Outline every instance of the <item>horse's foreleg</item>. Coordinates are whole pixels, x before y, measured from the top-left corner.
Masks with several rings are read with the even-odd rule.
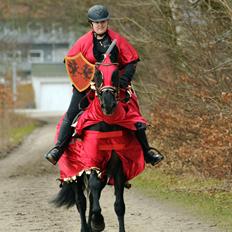
[[[89,186],[90,192],[92,199],[92,205],[91,207],[92,209],[90,213],[91,217],[91,226],[93,231],[103,231],[105,227],[104,219],[101,213],[101,211],[100,202],[99,202],[102,190],[104,188],[105,184],[105,182],[102,182],[98,177],[96,171],[92,171],[89,178]]]
[[[101,213],[101,209],[99,201],[101,194],[102,190],[104,187],[106,183],[100,180],[96,172],[97,171],[92,171],[89,178],[89,188],[92,195],[93,204],[92,205],[92,212],[95,213]]]
[[[91,221],[92,215],[93,201],[93,197],[91,193],[89,195],[89,210],[88,223],[90,229],[91,227]]]
[[[81,223],[81,232],[89,232],[89,230],[88,226],[86,222],[86,214],[85,216],[86,210],[86,198],[83,191],[83,187],[82,184],[83,184],[82,180],[78,180],[78,182],[77,183],[73,183],[73,190],[75,194],[75,198],[76,204],[77,209],[80,215]]]
[[[114,204],[114,208],[118,218],[119,226],[119,232],[125,232],[124,218],[125,212],[124,194],[125,174],[124,176],[122,165],[120,165],[119,168],[118,172],[114,175],[115,185],[114,183],[115,189],[115,195],[116,199]]]

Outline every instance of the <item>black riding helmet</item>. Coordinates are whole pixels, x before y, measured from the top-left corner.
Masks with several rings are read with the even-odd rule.
[[[88,11],[88,20],[91,22],[99,22],[104,21],[109,19],[110,17],[109,13],[106,7],[102,5],[95,5],[91,7]]]

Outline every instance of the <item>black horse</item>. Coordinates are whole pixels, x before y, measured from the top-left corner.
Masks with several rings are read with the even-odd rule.
[[[64,206],[69,207],[76,205],[80,215],[81,223],[81,232],[86,232],[103,231],[105,227],[104,217],[102,215],[99,201],[103,188],[107,185],[109,178],[114,178],[115,198],[114,208],[118,218],[119,226],[119,232],[125,232],[124,219],[125,210],[124,195],[124,189],[127,183],[125,174],[124,173],[121,160],[116,152],[112,148],[111,157],[107,165],[104,177],[100,179],[98,176],[98,170],[92,169],[88,174],[85,172],[74,181],[70,183],[63,182],[60,191],[53,201],[57,207]],[[96,65],[96,69],[94,83],[94,90],[99,100],[102,111],[105,115],[111,115],[114,111],[118,103],[119,73],[117,64],[110,62],[109,53],[106,52],[105,57],[102,63]],[[116,131],[124,129],[121,126],[108,124],[103,121],[94,125],[89,126],[84,130],[89,130],[105,132]],[[107,75],[110,75],[111,85],[104,85],[104,70],[107,69]],[[89,211],[88,220],[86,219],[87,199],[89,199]],[[85,190],[87,190],[87,198],[85,195]]]
[[[107,179],[113,177],[114,179],[115,194],[116,200],[115,198],[114,208],[118,218],[119,226],[119,232],[124,232],[125,230],[124,222],[125,206],[123,195],[124,194],[125,180],[126,182],[125,176],[123,172],[121,160],[119,158],[116,152],[112,151],[112,155],[107,168],[107,177],[103,180],[99,179],[97,171],[92,170],[90,174],[83,173],[81,177],[77,177],[76,181],[69,183],[64,182],[59,193],[53,201],[57,207],[66,206],[69,208],[75,204],[80,215],[81,223],[81,232],[99,232],[104,230],[105,226],[104,218],[101,213],[101,208],[99,202],[101,194],[103,189],[107,183]],[[88,194],[89,206],[89,211],[88,222],[86,218],[87,200],[84,193],[85,189]]]

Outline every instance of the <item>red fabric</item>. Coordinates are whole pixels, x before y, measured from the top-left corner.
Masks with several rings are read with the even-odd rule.
[[[96,168],[100,170],[104,176],[106,168],[107,163],[111,156],[112,148],[116,151],[122,161],[124,173],[127,180],[132,179],[143,171],[145,166],[142,148],[136,138],[133,132],[126,130],[121,131],[107,132],[87,131],[83,132],[83,141],[80,141],[74,138],[73,140],[63,154],[58,163],[60,170],[60,180],[78,175],[84,170],[88,170],[92,168]],[[59,132],[60,126],[63,119],[62,118],[57,126],[57,136]],[[113,180],[110,180],[109,184],[113,184]]]
[[[93,125],[99,122],[103,121],[109,124],[114,124],[119,125],[126,128],[130,130],[136,130],[135,123],[138,122],[146,123],[145,119],[142,117],[138,107],[136,96],[133,93],[132,96],[131,100],[127,103],[118,102],[118,104],[113,114],[108,116],[104,115],[104,114],[101,109],[100,103],[98,98],[96,96],[94,99],[80,117],[79,117],[76,129],[77,134],[81,135],[84,128],[88,126]]]
[[[132,131],[136,130],[135,125],[136,122],[141,122],[146,123],[139,110],[136,96],[133,92],[131,100],[127,103],[119,102],[113,115],[109,116],[104,115],[101,111],[99,101],[96,96],[78,120],[76,130],[78,134],[82,135],[83,141],[73,140],[65,151],[58,163],[60,170],[60,176],[61,180],[78,175],[80,173],[91,168],[99,168],[103,173],[111,156],[112,148],[116,151],[122,161],[124,172],[128,181],[140,173],[144,170],[144,161],[143,152],[141,147]],[[117,45],[119,52],[119,62],[121,66],[139,59],[137,52],[128,42],[125,38],[121,37],[118,33],[108,30],[109,35],[113,41],[113,39],[117,39]],[[93,54],[93,32],[91,31],[81,37],[70,50],[67,55],[71,57],[77,55],[80,51],[86,59],[91,63],[95,63],[96,61]],[[99,123],[97,122],[104,121],[109,124],[116,124],[128,128],[122,131],[106,132],[86,131],[82,130],[87,126]],[[57,126],[57,132],[56,136],[58,136],[62,118]]]
[[[92,125],[98,122],[103,120],[110,124],[117,124],[132,130],[136,129],[134,125],[138,121],[146,123],[144,118],[141,115],[137,101],[136,95],[133,92],[131,100],[127,104],[119,103],[115,113],[111,116],[107,116],[103,115],[99,107],[95,108],[98,100],[94,100],[81,118],[77,130],[78,134],[81,134],[82,129],[87,126]],[[108,34],[112,40],[117,39],[117,45],[119,52],[119,62],[122,66],[126,64],[139,59],[138,53],[126,39],[117,33],[108,28]],[[91,63],[95,63],[96,61],[93,54],[93,31],[89,31],[77,40],[73,46],[69,51],[67,55],[71,57],[77,55],[80,51],[84,57]],[[104,83],[104,85],[111,85],[110,81],[109,83]],[[105,76],[104,79],[105,82]]]
[[[137,52],[129,42],[123,37],[119,34],[115,32],[110,29],[108,29],[108,34],[112,41],[116,38],[117,42],[116,45],[119,51],[119,64],[122,66],[131,62],[135,61],[139,59],[138,53]],[[93,54],[93,31],[89,31],[77,40],[69,51],[67,55],[69,57],[70,57],[77,55],[80,51],[84,57],[91,63],[95,65],[96,61]]]

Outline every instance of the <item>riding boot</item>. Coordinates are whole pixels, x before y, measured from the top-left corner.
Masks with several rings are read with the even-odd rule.
[[[66,114],[61,125],[57,141],[55,145],[45,156],[46,159],[54,165],[56,165],[56,164],[62,155],[65,149],[68,145],[72,137],[74,130],[71,126],[71,124],[67,117],[66,118]]]
[[[148,163],[149,163],[154,166],[164,159],[164,156],[156,149],[149,146],[146,134],[145,132],[146,128],[145,124],[141,123],[142,122],[137,122],[135,125],[137,129],[136,133],[135,131],[136,136],[142,147],[144,155],[145,162]]]

